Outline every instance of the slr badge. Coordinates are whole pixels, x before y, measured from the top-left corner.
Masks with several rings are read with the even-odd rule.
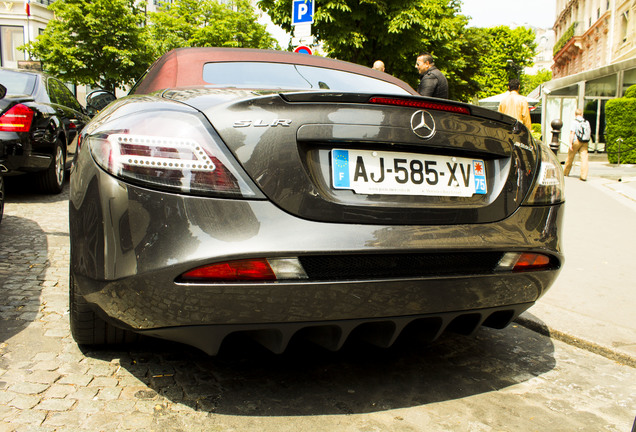
[[[293,121],[290,119],[276,119],[269,121],[260,119],[258,120],[238,120],[234,122],[233,126],[234,128],[253,127],[278,127],[276,126],[289,127]]]

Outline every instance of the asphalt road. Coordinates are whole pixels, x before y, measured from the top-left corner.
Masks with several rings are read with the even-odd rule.
[[[447,334],[428,347],[409,341],[387,350],[348,345],[341,351],[333,354],[311,346],[295,344],[283,355],[274,355],[240,340],[230,341],[214,359],[188,346],[152,341],[108,351],[81,351],[73,341],[68,330],[68,188],[59,196],[39,196],[16,183],[10,185],[3,221],[0,225],[0,431],[334,431],[631,431],[636,413],[636,369],[620,361],[545,335],[517,324],[502,330],[482,329],[472,337]],[[533,318],[549,330],[551,324]]]

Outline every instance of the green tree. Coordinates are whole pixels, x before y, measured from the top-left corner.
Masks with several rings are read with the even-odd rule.
[[[480,36],[466,28],[468,19],[459,13],[461,4],[459,0],[323,0],[316,3],[312,33],[323,43],[330,57],[370,66],[377,58],[384,61],[387,72],[417,87],[420,78],[414,66],[418,53],[429,52],[436,58],[436,65],[448,77],[451,99],[467,100],[478,90],[477,83],[473,78],[479,67],[476,46]],[[288,32],[292,33],[291,16],[292,0],[259,0],[258,6],[268,13],[274,23],[279,25]]]
[[[248,0],[237,0],[229,4],[222,4],[215,0],[178,0],[171,4],[166,2],[159,12],[150,14],[149,34],[154,42],[154,50],[157,57],[175,48],[184,47],[218,46],[229,47],[243,47],[269,49],[279,48],[277,42],[267,31],[265,25],[259,24],[253,8]]]
[[[521,85],[520,94],[527,95],[540,85],[551,80],[552,78],[552,73],[550,70],[541,69],[537,73],[533,75],[529,75],[525,74],[521,76]]]
[[[100,87],[110,90],[130,83],[141,75],[152,61],[152,55],[147,48],[148,44],[144,32],[143,24],[145,19],[144,4],[139,4],[132,0],[66,0],[53,2],[49,7],[56,16],[49,22],[43,34],[39,35],[35,41],[25,47],[32,56],[41,60],[44,70],[68,82]]]
[[[481,33],[482,44],[479,49],[481,58],[481,68],[477,79],[480,89],[476,96],[480,99],[502,93],[507,90],[509,79],[516,78],[523,82],[523,68],[534,64],[533,59],[536,47],[535,34],[531,29],[523,27],[512,29],[506,26],[498,26],[491,28],[482,28],[477,31]]]

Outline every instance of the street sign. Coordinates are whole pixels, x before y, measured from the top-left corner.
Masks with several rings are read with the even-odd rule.
[[[294,36],[300,38],[307,37],[311,36],[311,29],[312,25],[308,23],[304,24],[298,24],[293,27],[293,32]],[[306,43],[301,43],[301,44],[305,44]]]
[[[299,53],[312,55],[313,53],[310,47],[303,45],[301,45],[294,49],[294,52]]]
[[[292,42],[292,46],[297,47],[297,46],[304,45],[311,46],[316,44],[316,40],[315,37],[310,35],[311,36],[296,37],[292,37],[291,42]]]
[[[314,0],[293,0],[292,13],[292,25],[303,24],[312,24],[314,21]]]

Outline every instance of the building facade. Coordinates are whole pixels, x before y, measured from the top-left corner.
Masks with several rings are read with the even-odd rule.
[[[525,67],[524,72],[529,75],[533,75],[542,70],[550,71],[553,64],[553,49],[555,42],[555,34],[553,29],[532,28],[535,34],[535,41],[537,45],[536,50],[536,54],[534,58],[534,65],[531,67]]]
[[[574,116],[574,111],[579,107],[583,109],[585,118],[592,124],[593,139],[592,150],[603,150],[605,141],[605,105],[608,100],[623,96],[626,89],[636,83],[636,0],[556,0],[556,20],[554,26],[556,41],[554,48],[553,80],[545,84],[542,89],[542,99],[543,113],[542,126],[545,140],[550,141],[551,122],[559,118],[563,123],[561,139],[566,141]]]
[[[555,79],[587,71],[636,57],[636,0],[557,0],[557,17],[554,27],[557,41],[554,48],[554,58],[553,75]]]
[[[53,13],[47,9],[48,5],[54,0],[19,0],[15,1],[4,1],[0,2],[0,66],[14,68],[18,67],[18,61],[28,60],[26,53],[17,48],[34,40],[40,34],[44,31],[49,20],[53,18]]]

